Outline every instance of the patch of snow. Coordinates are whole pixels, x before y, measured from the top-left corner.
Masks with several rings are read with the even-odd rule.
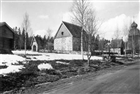
[[[118,60],[123,59],[120,57],[115,58]]]
[[[103,57],[97,56],[91,56],[91,60],[103,60]]]
[[[20,62],[25,63],[25,58],[22,57],[17,55],[9,54],[0,54],[0,66],[3,65],[1,66],[5,65],[9,67],[2,69],[0,69],[0,74],[6,75],[5,74],[19,72],[20,70],[20,69],[24,68],[23,65],[12,65],[14,64],[18,64]]]
[[[46,63],[42,63],[44,64],[39,64],[38,67],[39,70],[48,69],[52,69],[54,68],[50,65],[52,64]]]
[[[56,63],[67,65],[69,65],[69,63],[64,62],[60,61],[56,61]]]
[[[13,64],[18,64],[18,62],[22,62],[25,61],[25,57],[24,59],[23,57],[11,54],[0,54],[0,65],[5,65],[9,66]]]
[[[8,67],[4,69],[0,69],[0,74],[5,75],[5,74],[18,72],[23,68],[24,68],[23,65],[10,65],[12,66],[8,66]]]
[[[71,60],[75,59],[82,60],[82,56],[77,54],[62,54],[48,53],[42,53],[42,55],[40,56],[30,56],[30,58],[33,57],[37,58],[35,59],[31,59],[34,60],[58,60],[62,59],[67,60]],[[102,57],[98,56],[91,56],[91,60],[102,60]],[[85,54],[84,59],[87,59],[87,57]],[[49,55],[49,56],[48,57],[48,55]]]
[[[33,60],[49,60],[49,57],[45,55],[40,55],[42,56],[32,56],[36,59]],[[30,57],[31,57],[31,56],[30,55]]]
[[[12,52],[15,54],[25,54],[25,50],[13,50]],[[27,49],[26,54],[41,54],[39,52],[31,51],[32,50],[28,50]]]

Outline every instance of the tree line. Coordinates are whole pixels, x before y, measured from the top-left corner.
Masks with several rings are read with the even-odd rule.
[[[21,50],[25,49],[25,40],[26,42],[26,46],[27,50],[31,50],[31,46],[33,39],[33,36],[29,36],[28,32],[27,34],[27,31],[25,35],[25,30],[17,27],[13,28],[15,34],[14,41],[14,50]],[[40,48],[46,50],[52,50],[53,46],[52,48],[53,44],[52,46],[53,43],[53,39],[54,41],[53,37],[49,36],[47,38],[45,34],[44,37],[42,37],[38,35],[36,36],[34,36],[36,39]],[[24,39],[26,38],[26,40]],[[26,37],[25,36],[26,34]]]

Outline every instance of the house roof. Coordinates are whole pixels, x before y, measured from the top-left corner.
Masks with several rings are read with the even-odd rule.
[[[37,44],[39,48],[40,47],[42,46],[38,37],[39,36],[33,36],[32,40],[31,41],[31,45],[32,47],[34,40]]]
[[[113,39],[111,42],[111,47],[114,48],[119,48],[123,46],[123,40],[121,39]]]
[[[81,36],[81,29],[83,28],[77,25],[73,24],[63,21],[62,22],[62,23],[59,28],[55,36],[55,38],[59,30],[63,23],[65,25],[72,35],[74,37],[80,38]],[[83,31],[84,35],[88,35],[87,34],[84,30],[84,33]]]
[[[67,28],[73,36],[74,37],[81,37],[81,31],[82,27],[81,27],[77,25],[76,25],[66,22],[63,21],[63,22]]]
[[[31,41],[31,45],[33,45],[33,42],[37,42],[38,45],[38,42],[36,36],[33,36],[32,40]]]
[[[5,22],[0,22],[0,27],[6,24]]]
[[[13,33],[14,33],[13,29],[5,22],[0,22],[0,27],[4,26],[5,24],[12,32]]]

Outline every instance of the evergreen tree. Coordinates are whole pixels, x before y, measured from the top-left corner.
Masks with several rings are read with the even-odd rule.
[[[14,49],[16,50],[17,49],[18,39],[17,27],[16,27],[13,29],[15,34],[14,37]]]
[[[20,28],[18,30],[18,49],[20,49],[21,51],[22,45],[22,36]]]

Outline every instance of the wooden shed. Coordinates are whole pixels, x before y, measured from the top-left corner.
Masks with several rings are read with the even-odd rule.
[[[14,32],[12,28],[5,22],[0,22],[0,54],[5,54],[12,53],[11,50],[14,49]]]
[[[124,41],[121,39],[113,39],[111,42],[111,50],[110,48],[111,52],[117,53],[121,55],[125,54],[124,53],[124,50],[125,46]]]

